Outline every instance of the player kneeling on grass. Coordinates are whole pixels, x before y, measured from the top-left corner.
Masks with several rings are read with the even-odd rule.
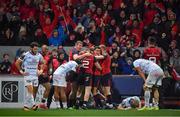
[[[63,101],[62,102],[63,108],[65,108],[66,110],[67,106],[67,98],[65,92],[65,88],[67,87],[66,76],[67,74],[71,74],[75,73],[78,66],[78,63],[80,62],[70,61],[68,62],[63,64],[57,68],[53,74],[53,80],[54,90],[54,94],[55,102],[57,106],[57,108],[60,108],[60,104],[59,100]]]
[[[136,71],[137,71],[141,78],[143,78],[144,82],[145,82],[144,87],[144,94],[145,106],[142,108],[138,110],[157,110],[159,109],[158,105],[159,101],[159,96],[158,87],[161,86],[162,82],[162,78],[164,77],[164,73],[162,69],[155,63],[149,60],[142,59],[138,59],[133,62],[133,66],[134,65]],[[154,88],[154,96],[153,107],[150,108],[150,105],[149,100],[150,102],[152,88]],[[146,79],[145,74],[147,74],[148,75]]]
[[[124,99],[121,103],[122,104],[118,104],[120,105],[116,108],[119,110],[126,110],[135,108],[136,109],[141,108],[141,102],[139,97],[135,96],[131,97],[129,97]]]

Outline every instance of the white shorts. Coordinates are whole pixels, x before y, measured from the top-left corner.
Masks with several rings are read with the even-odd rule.
[[[38,87],[39,81],[38,83],[38,79],[25,79],[24,77],[24,85],[26,86],[31,85],[35,87]]]
[[[65,74],[61,74],[57,75],[59,74],[54,74],[53,77],[53,84],[54,86],[67,87],[67,83],[65,79],[66,74],[65,76]]]
[[[147,78],[145,82],[145,86],[150,87],[148,88],[152,88],[152,86],[161,86],[162,84],[162,78],[164,77],[164,73],[162,69],[159,69],[152,71],[149,73]]]

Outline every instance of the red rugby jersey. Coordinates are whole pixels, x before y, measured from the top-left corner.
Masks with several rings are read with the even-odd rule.
[[[144,51],[144,58],[152,61],[158,64],[160,63],[161,55],[161,49],[156,47],[147,47],[149,48],[145,48]]]
[[[108,54],[105,58],[104,60],[103,58],[102,65],[102,75],[105,75],[111,73],[111,68],[110,70],[111,63],[111,59],[109,55]]]
[[[94,63],[97,62],[97,61],[93,55],[86,57],[82,60],[83,72],[86,73],[93,74],[93,71]]]

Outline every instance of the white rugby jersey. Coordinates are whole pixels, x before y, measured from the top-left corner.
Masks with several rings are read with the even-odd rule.
[[[148,74],[152,71],[156,70],[161,69],[160,66],[159,66],[155,63],[149,60],[143,59],[138,59],[133,62],[134,67],[140,67],[143,72],[147,74]]]
[[[79,65],[74,61],[70,61],[66,63],[65,63],[60,66],[55,70],[54,74],[65,74],[70,71],[72,70],[76,72],[76,67]]]
[[[42,62],[43,60],[43,56],[39,53],[38,53],[35,55],[34,55],[29,51],[27,52],[20,57],[20,58],[23,62],[23,64],[22,64],[25,71],[26,72],[31,76],[37,76],[37,73],[39,62]]]
[[[139,105],[141,103],[140,100],[140,98],[136,96],[132,96],[134,97],[129,97],[124,99],[121,104],[122,106],[122,107],[126,108],[131,107],[130,100],[133,99],[139,102]]]

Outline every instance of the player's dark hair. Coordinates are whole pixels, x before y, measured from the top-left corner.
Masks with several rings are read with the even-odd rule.
[[[5,53],[3,54],[3,58],[5,58],[5,56],[9,56],[9,54]]]
[[[95,45],[94,50],[98,49],[102,49],[98,46],[96,46]]]
[[[77,41],[75,44],[75,45],[82,44],[84,43],[81,41]]]
[[[149,39],[148,40],[149,44],[156,44],[156,38],[152,36],[151,36],[147,38]]]
[[[36,42],[32,42],[30,45],[31,48],[38,47],[39,47],[39,44]]]
[[[82,64],[81,60],[80,59],[76,59],[75,61],[78,65]]]

